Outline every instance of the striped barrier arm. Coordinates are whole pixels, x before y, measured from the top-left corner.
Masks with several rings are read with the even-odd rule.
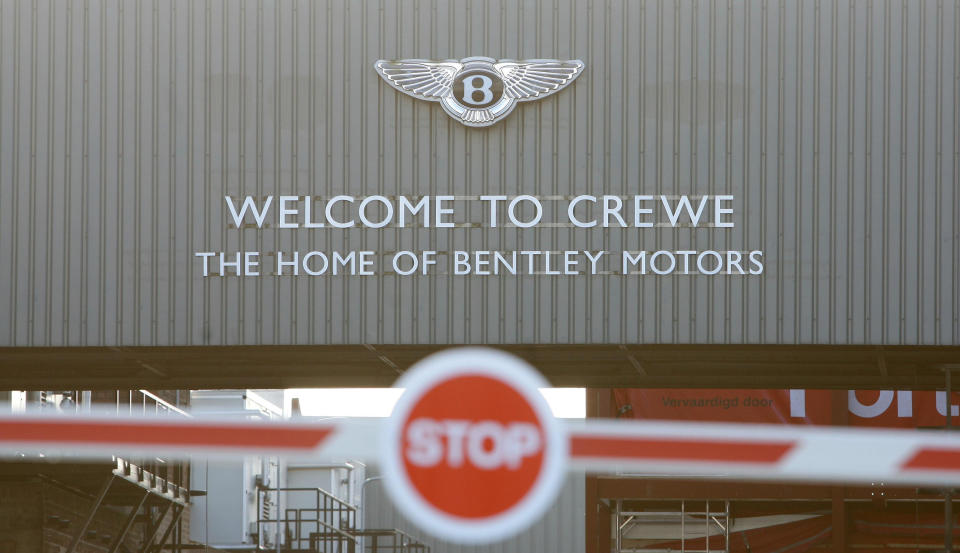
[[[587,420],[566,422],[571,467],[592,472],[646,475],[677,475],[750,480],[772,480],[940,485],[960,485],[960,436],[934,431],[865,429],[744,424]],[[266,454],[300,458],[346,458],[377,460],[382,419],[334,419],[299,421],[222,420],[198,418],[124,418],[112,416],[53,416],[22,414],[0,416],[0,456],[10,458],[43,453],[47,457],[94,458],[103,456],[152,454],[183,458],[199,456],[232,458],[238,455]]]
[[[591,471],[610,471],[623,474],[688,475],[727,477],[750,480],[780,480],[826,482],[928,484],[960,484],[960,437],[936,431],[840,428],[830,427],[672,422],[612,421],[592,420],[570,425],[571,461],[575,466]]]

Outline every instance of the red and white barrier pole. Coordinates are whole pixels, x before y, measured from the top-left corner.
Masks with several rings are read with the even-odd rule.
[[[742,424],[585,420],[566,423],[571,467],[591,472],[614,472],[623,474],[678,475],[761,480],[942,485],[960,485],[960,437],[932,431],[859,429]],[[244,421],[195,418],[129,418],[79,415],[69,416],[22,415],[0,415],[0,457],[16,457],[28,452],[43,452],[46,456],[95,457],[107,455],[160,454],[173,458],[205,455],[219,457],[258,453],[299,457],[345,457],[377,461],[382,419],[332,419],[320,421]]]
[[[911,430],[852,429],[844,428],[674,422],[594,421],[570,425],[571,464],[588,471],[606,471],[660,475],[693,475],[756,480],[777,480],[856,483],[951,484],[960,483],[960,439],[943,433]]]
[[[94,458],[112,455],[161,455],[171,458],[187,458],[193,456],[232,457],[239,455],[267,454],[295,457],[338,457],[371,458],[376,456],[380,421],[376,419],[332,419],[324,421],[274,421],[165,417],[161,418],[77,415],[73,416],[29,414],[0,416],[0,457],[16,457],[31,453],[42,453],[47,456],[65,455],[75,458]]]

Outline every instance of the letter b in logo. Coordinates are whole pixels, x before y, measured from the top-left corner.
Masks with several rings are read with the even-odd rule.
[[[454,85],[454,95],[457,101],[465,107],[477,109],[487,108],[497,103],[503,96],[503,83],[500,77],[492,72],[483,69],[467,71],[456,77]]]
[[[475,74],[463,80],[463,95],[462,100],[468,104],[477,105],[481,105],[489,103],[494,98],[491,89],[493,82],[488,76],[480,74]],[[483,97],[478,101],[474,100],[474,93],[482,91]],[[479,81],[479,85],[475,84]]]

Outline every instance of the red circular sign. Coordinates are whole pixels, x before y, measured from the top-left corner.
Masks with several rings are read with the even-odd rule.
[[[487,376],[467,374],[442,382],[424,395],[408,415],[401,438],[401,449],[406,470],[413,485],[427,501],[442,511],[464,518],[482,518],[500,514],[519,502],[533,487],[543,466],[545,437],[535,412],[521,394],[500,380]]]
[[[387,425],[383,467],[388,491],[399,509],[425,529],[445,539],[470,543],[497,541],[521,530],[546,511],[559,489],[565,469],[567,442],[538,389],[547,385],[540,376],[523,361],[504,353],[476,347],[444,351],[419,363],[397,383],[406,389]]]

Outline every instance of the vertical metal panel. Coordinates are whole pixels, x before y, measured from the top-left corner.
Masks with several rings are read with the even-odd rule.
[[[434,553],[488,553],[528,551],[533,552],[582,553],[585,548],[585,481],[582,473],[570,473],[553,506],[539,521],[523,532],[507,540],[491,544],[466,546],[439,540],[417,527],[403,516],[404,506],[395,506],[386,495],[380,481],[371,481],[366,486],[363,500],[365,505],[364,520],[367,528],[396,528],[408,533],[429,546]]]
[[[527,0],[352,2],[345,0],[88,0],[0,0],[0,339],[0,345],[132,345],[340,343],[677,343],[816,343],[959,344],[960,334],[960,7],[955,0]],[[465,199],[493,193],[564,198],[576,194],[735,194],[735,229],[577,229],[567,226],[323,231],[230,228],[222,196],[298,194],[328,198],[338,194],[456,195],[464,223],[482,220],[479,204]],[[761,277],[637,276],[467,278],[447,276],[201,278],[195,251],[353,250],[678,249],[764,249],[767,272]],[[471,55],[518,58],[581,58],[588,64],[584,76],[559,95],[521,106],[502,123],[485,131],[458,126],[434,104],[413,100],[384,85],[371,67],[376,58],[457,58]]]

